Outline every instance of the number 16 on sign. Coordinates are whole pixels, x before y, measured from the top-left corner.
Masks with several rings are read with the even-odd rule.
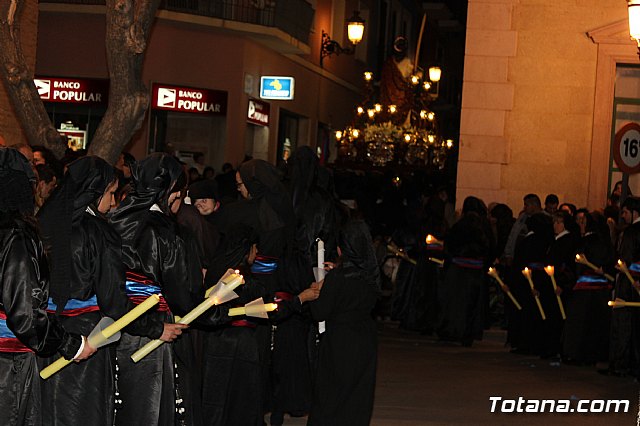
[[[628,174],[634,174],[640,172],[640,124],[636,123],[628,123],[621,128],[615,135],[613,153],[615,161],[621,172]]]

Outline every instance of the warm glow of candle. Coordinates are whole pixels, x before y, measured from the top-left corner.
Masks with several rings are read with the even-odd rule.
[[[238,270],[233,271],[229,269],[215,286],[207,290],[205,299],[197,306],[183,317],[179,319],[176,323],[183,324],[189,324],[209,309],[219,303],[220,298],[225,298],[224,301],[230,300],[238,296],[232,291],[244,282],[242,275],[240,275]],[[136,363],[142,359],[165,342],[159,339],[156,339],[149,342],[131,355],[131,359]],[[211,296],[208,295],[213,292]]]
[[[244,307],[238,307],[229,309],[228,316],[238,316],[243,315],[256,317],[267,318],[266,313],[271,312],[277,309],[278,305],[275,303],[259,303],[263,300],[260,298],[252,302],[247,303]]]
[[[556,295],[557,302],[560,310],[561,314],[563,320],[566,320],[566,315],[562,301],[560,296],[556,293],[557,289],[557,285],[554,274],[554,267],[553,265],[549,265],[544,267],[545,271],[549,276],[550,277],[554,292]]]
[[[610,306],[614,308],[633,307],[640,307],[640,302],[636,302],[626,301],[623,299],[617,298],[613,301],[608,301],[608,306]]]
[[[226,281],[222,281],[225,285],[230,291],[234,290],[240,285],[244,283],[243,276],[239,274],[237,269],[234,274],[227,278],[228,282]]]
[[[443,241],[438,239],[434,236],[432,234],[428,234],[425,240],[427,244],[443,244]]]

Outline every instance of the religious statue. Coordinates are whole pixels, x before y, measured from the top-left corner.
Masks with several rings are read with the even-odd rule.
[[[409,79],[414,71],[414,62],[407,56],[408,44],[406,38],[401,36],[395,38],[393,45],[393,53],[385,62],[381,73],[380,88],[380,102],[384,105],[395,105],[402,117],[411,107],[411,88],[409,84]]]

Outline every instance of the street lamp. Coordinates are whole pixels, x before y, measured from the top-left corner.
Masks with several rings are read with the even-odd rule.
[[[638,54],[640,58],[640,0],[628,0],[628,5],[629,27],[630,35],[638,44]]]
[[[442,72],[440,68],[436,66],[429,68],[429,80],[432,82],[436,83],[440,81],[441,75]]]
[[[363,18],[360,17],[358,11],[354,11],[353,16],[347,20],[348,37],[353,46],[350,48],[344,48],[337,42],[331,39],[329,35],[322,29],[322,36],[320,62],[320,66],[323,67],[323,61],[324,57],[334,54],[345,54],[349,55],[354,54],[356,45],[363,39],[364,27],[365,22]]]

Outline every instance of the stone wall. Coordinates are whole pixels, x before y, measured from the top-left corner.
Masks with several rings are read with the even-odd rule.
[[[467,195],[477,195],[487,203],[494,201],[507,203],[517,214],[522,207],[522,197],[529,192],[537,193],[543,200],[547,193],[556,193],[562,201],[597,209],[606,196],[607,188],[588,188],[593,168],[608,168],[608,155],[593,160],[592,152],[608,152],[608,140],[593,142],[606,145],[594,151],[592,147],[594,122],[594,101],[598,47],[587,35],[589,31],[625,19],[627,15],[626,3],[616,0],[577,0],[568,2],[553,0],[469,0],[457,189],[457,200],[459,207]],[[607,120],[610,127],[611,114],[596,120]]]

